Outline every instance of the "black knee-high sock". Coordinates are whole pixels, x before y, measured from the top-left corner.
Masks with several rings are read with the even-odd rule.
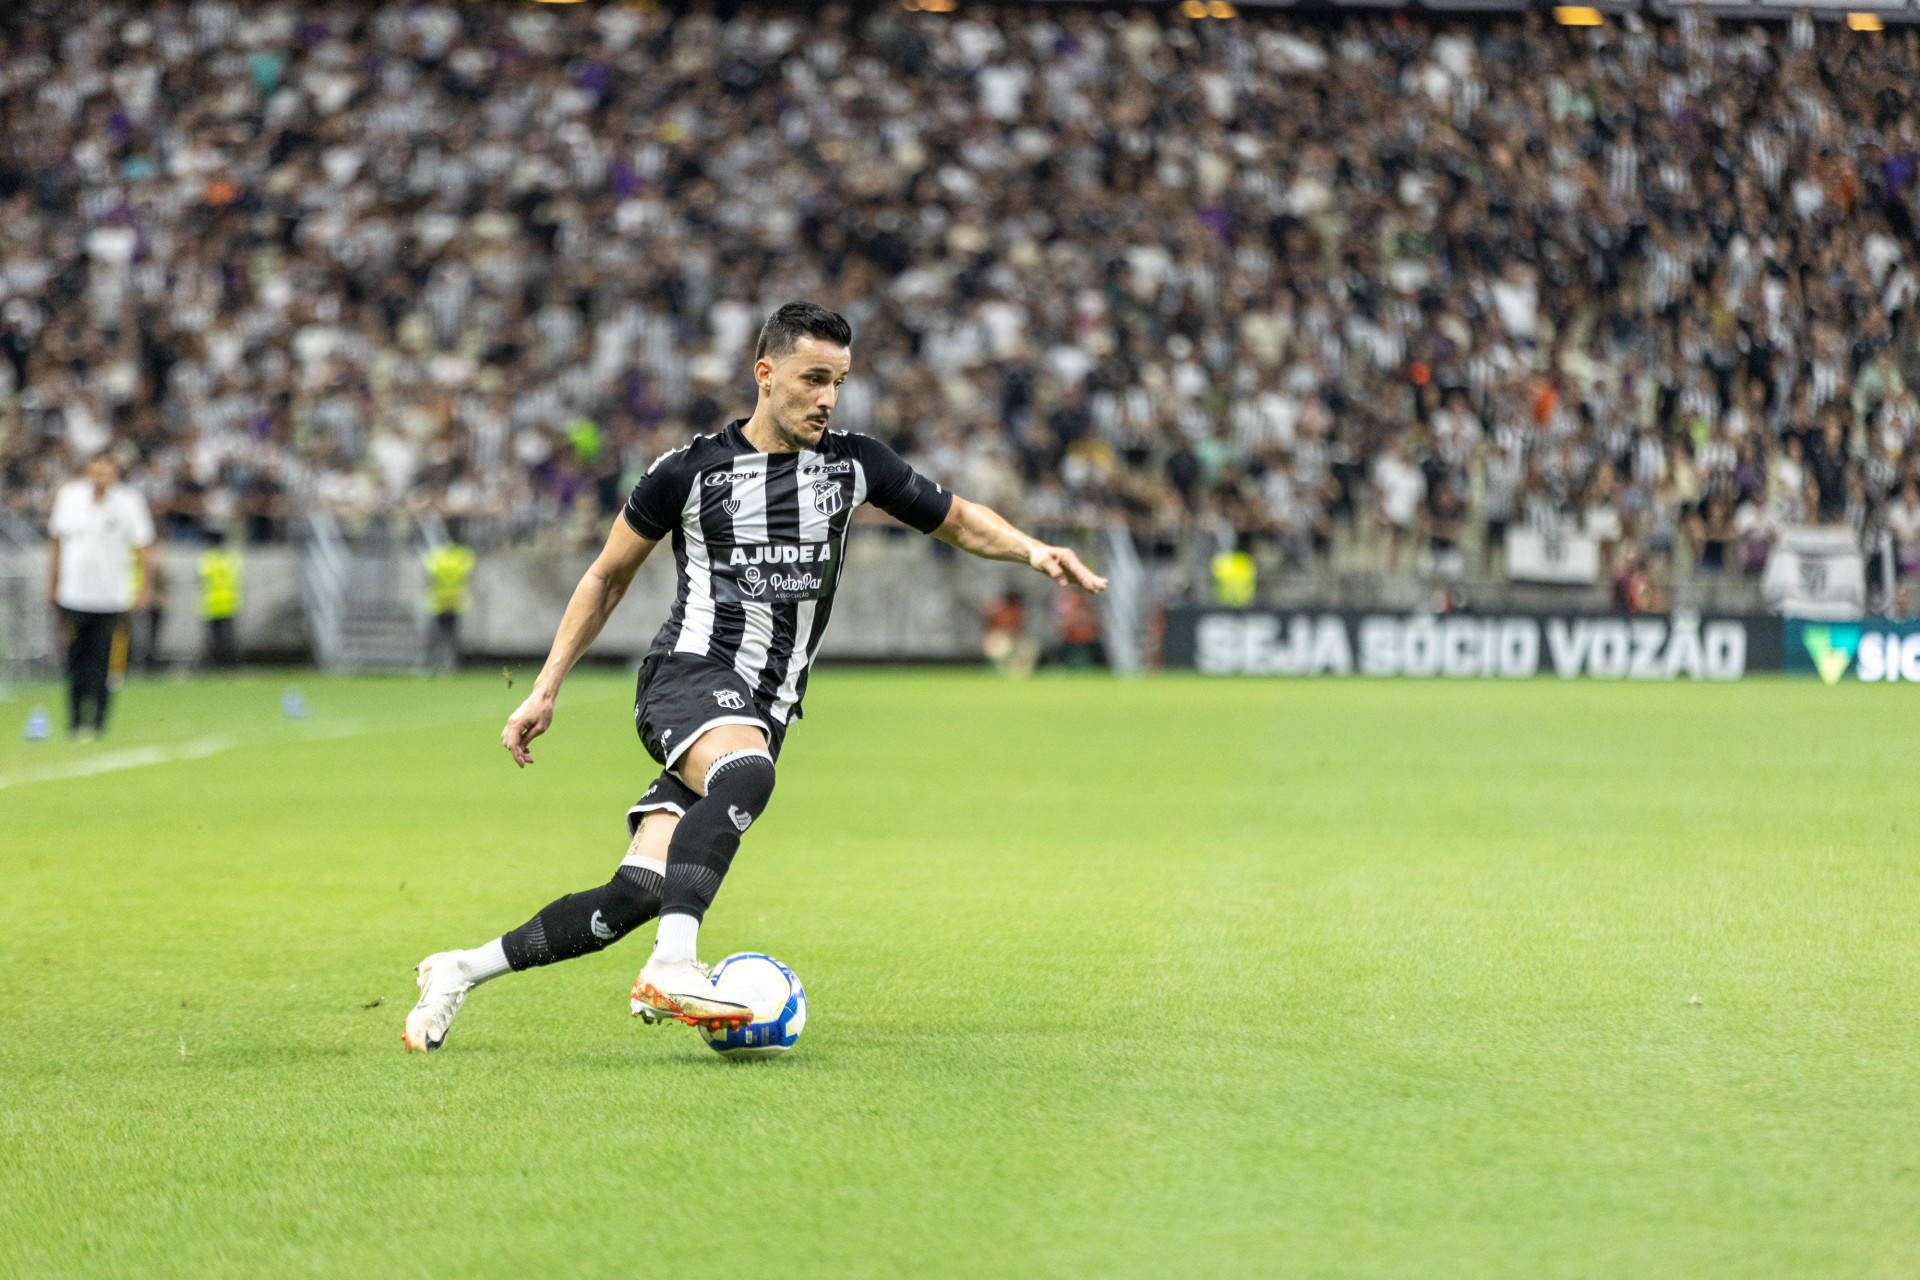
[[[702,920],[729,868],[742,835],[767,806],[775,785],[775,770],[770,754],[760,750],[743,750],[723,756],[708,770],[705,797],[688,808],[670,839],[661,915],[682,914]]]
[[[660,912],[663,881],[658,871],[625,863],[607,884],[556,899],[522,926],[502,936],[502,947],[511,968],[517,971],[596,952],[612,944]]]

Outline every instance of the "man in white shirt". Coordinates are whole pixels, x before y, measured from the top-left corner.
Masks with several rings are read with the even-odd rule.
[[[109,702],[108,677],[113,638],[124,613],[146,609],[151,591],[151,547],[156,535],[145,499],[133,488],[118,483],[118,467],[104,451],[88,460],[84,477],[63,485],[56,495],[49,524],[48,598],[62,611],[68,636],[67,668],[70,687],[69,735],[85,741],[103,731]],[[137,558],[139,571],[136,591],[133,570]]]
[[[1375,487],[1381,520],[1388,533],[1388,571],[1397,571],[1402,541],[1411,538],[1421,502],[1426,494],[1426,479],[1421,469],[1408,458],[1403,444],[1397,438],[1375,462],[1372,479]]]

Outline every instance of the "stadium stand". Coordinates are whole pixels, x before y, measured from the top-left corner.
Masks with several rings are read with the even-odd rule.
[[[351,524],[397,508],[462,520],[473,542],[593,537],[648,461],[736,409],[758,318],[792,296],[836,304],[855,321],[858,357],[837,424],[885,437],[938,479],[1044,529],[1126,522],[1149,558],[1236,548],[1302,572],[1356,556],[1401,572],[1497,558],[1502,533],[1523,527],[1585,531],[1638,592],[1666,574],[1756,574],[1783,524],[1850,522],[1870,548],[1890,521],[1915,540],[1916,325],[1920,43],[1912,29],[1868,36],[1833,24],[1638,20],[1561,31],[1532,16],[1463,23],[1404,15],[1190,21],[1173,12],[969,8],[950,14],[747,5],[732,16],[612,7],[197,3],[26,7],[0,27],[0,502],[13,529],[31,530],[80,455],[117,442],[171,537],[285,538],[290,513],[323,508]]]

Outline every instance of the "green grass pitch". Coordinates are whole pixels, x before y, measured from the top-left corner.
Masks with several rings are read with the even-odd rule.
[[[812,1017],[798,1050],[774,1063],[726,1063],[684,1028],[643,1028],[625,1003],[652,929],[599,956],[502,980],[475,993],[439,1054],[404,1056],[398,1034],[422,954],[488,940],[558,894],[606,880],[624,847],[621,814],[653,772],[632,734],[627,676],[580,673],[530,771],[513,771],[496,738],[526,679],[338,680],[280,674],[129,687],[108,743],[21,742],[31,688],[0,704],[0,1273],[24,1276],[1451,1276],[1910,1276],[1920,1273],[1919,697],[1905,690],[1760,680],[1732,686],[1037,679],[840,669],[821,672],[768,814],[747,841],[701,939],[707,958],[753,948],[785,958],[808,984]],[[283,719],[278,695],[295,682],[312,715]]]

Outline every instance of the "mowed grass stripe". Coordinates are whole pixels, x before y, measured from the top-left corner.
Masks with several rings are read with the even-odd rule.
[[[1783,682],[1682,686],[1041,679],[1015,686],[972,674],[825,671],[781,761],[781,783],[703,932],[703,951],[770,950],[806,980],[814,1015],[799,1050],[775,1064],[726,1064],[683,1031],[634,1025],[624,995],[648,939],[480,990],[442,1053],[408,1060],[397,1048],[413,962],[430,949],[481,942],[560,893],[604,880],[625,843],[619,816],[654,772],[632,737],[625,677],[582,672],[532,770],[513,771],[497,744],[498,723],[522,695],[499,680],[309,682],[314,712],[398,729],[337,742],[276,738],[207,758],[8,791],[0,900],[0,1179],[0,1269],[26,1274],[643,1274],[712,1266],[827,1275],[1699,1275],[1906,1274],[1920,1266],[1920,1100],[1911,1065],[1916,874],[1904,825],[1917,703],[1902,691]],[[131,688],[117,739],[277,730],[278,679]],[[656,1230],[689,1214],[733,1214],[741,1229],[722,1249]]]

